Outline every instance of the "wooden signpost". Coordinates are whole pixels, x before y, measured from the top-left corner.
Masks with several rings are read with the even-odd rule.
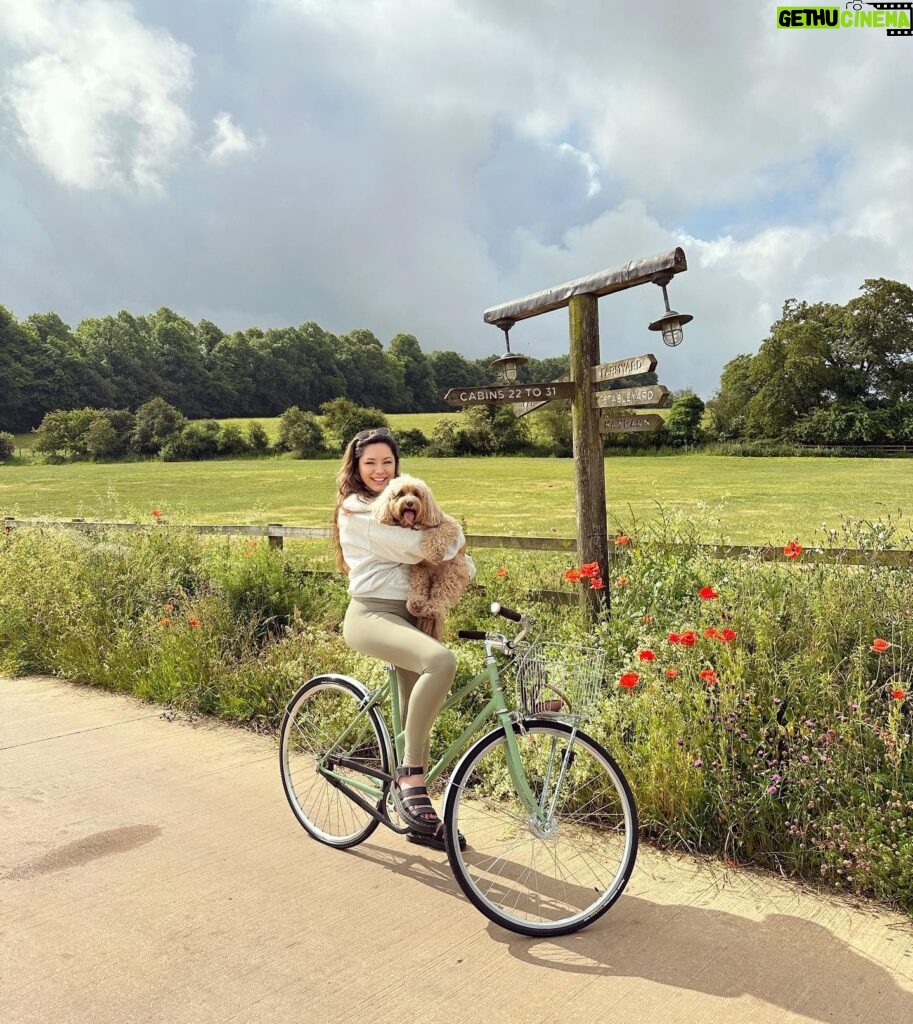
[[[512,403],[518,416],[558,398],[571,398],[575,481],[577,549],[579,564],[598,562],[600,586],[581,589],[581,601],[592,617],[608,610],[610,585],[602,431],[634,431],[656,429],[657,415],[602,417],[601,408],[627,408],[664,403],[669,390],[657,384],[597,393],[595,386],[602,382],[654,371],[657,359],[647,354],[600,365],[598,314],[598,297],[645,284],[668,284],[675,274],[688,270],[685,255],[681,247],[645,259],[637,260],[487,309],[483,320],[508,332],[515,322],[567,306],[569,312],[570,378],[542,384],[450,389],[444,399],[450,404],[460,406],[495,403]]]

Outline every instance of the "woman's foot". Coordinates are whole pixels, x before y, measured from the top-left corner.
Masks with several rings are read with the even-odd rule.
[[[400,766],[396,771],[393,782],[393,800],[399,814],[412,830],[423,835],[443,838],[443,823],[437,814],[430,800],[425,783],[424,767]]]

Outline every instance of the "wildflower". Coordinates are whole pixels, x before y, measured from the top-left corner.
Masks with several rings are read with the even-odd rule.
[[[700,589],[698,597],[702,600],[710,600],[718,598],[719,594],[710,586],[706,586]]]
[[[782,701],[779,697],[774,697],[773,700],[774,705],[780,705]]]
[[[154,509],[150,512],[152,516],[157,519],[161,517],[163,513],[158,509]]]
[[[163,617],[160,621],[160,625],[164,627],[169,627],[171,624],[171,620],[167,617]]]
[[[169,613],[174,611],[174,605],[170,602],[168,602],[163,605],[163,611]]]
[[[891,643],[884,639],[880,638],[876,638],[873,642],[870,649],[877,653],[882,653],[892,646]]]
[[[718,683],[718,677],[716,672],[711,669],[706,669],[699,672],[699,677],[705,681],[708,685],[712,685]]]
[[[656,656],[653,650],[645,649],[638,652],[638,658],[643,661],[651,662],[655,660]]]
[[[896,689],[891,691],[891,697],[897,700],[901,700],[905,699],[907,695],[907,691],[902,689]]]
[[[704,638],[718,638],[719,634],[716,628],[710,627],[704,630]]]
[[[800,760],[804,763],[808,763],[810,761],[810,757],[808,755],[804,754],[800,756]]]
[[[719,633],[719,638],[723,643],[728,643],[735,639],[737,635],[736,631],[729,628],[725,628]]]
[[[635,672],[624,673],[620,678],[618,685],[624,688],[633,688],[640,678],[639,674]]]
[[[772,795],[776,795],[779,791],[779,787],[775,785],[772,785],[767,788],[767,792]]]
[[[586,563],[581,566],[579,571],[581,577],[592,578],[599,576],[599,563],[594,561],[590,563]]]
[[[591,579],[590,588],[595,590],[604,589],[605,585],[604,581],[601,577],[597,576]]]
[[[642,622],[649,625],[653,624],[654,619],[652,615],[643,615],[642,618]]]
[[[694,767],[701,767],[703,762],[700,758],[696,758],[693,762]]]
[[[579,570],[575,569],[570,569],[565,571],[564,576],[565,579],[571,582],[578,582],[581,578],[581,574]]]
[[[630,542],[630,537],[623,534],[615,537],[615,543],[622,546],[628,545]]]
[[[689,630],[681,634],[679,641],[680,644],[687,647],[693,647],[697,641],[697,636],[693,631]]]
[[[667,638],[668,642],[673,644],[677,644],[681,642],[681,635],[677,633],[669,633]]]
[[[500,566],[496,572],[496,576],[502,578],[508,576],[508,569],[504,566]]]
[[[670,679],[674,679],[679,675],[679,671],[673,668],[665,669],[665,676]]]
[[[789,559],[796,560],[802,552],[803,548],[795,539],[786,545],[783,549],[784,555]]]
[[[190,618],[189,623],[190,627],[194,628],[198,628],[200,625],[200,620],[195,618]]]
[[[617,578],[616,583],[616,587],[623,587],[629,585],[629,580],[626,576],[622,575]]]

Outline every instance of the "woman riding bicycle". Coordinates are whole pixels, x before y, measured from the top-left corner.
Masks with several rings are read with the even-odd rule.
[[[443,824],[431,804],[425,784],[432,726],[454,680],[456,663],[452,651],[416,627],[416,620],[406,607],[411,566],[423,561],[420,532],[378,522],[369,505],[399,473],[399,451],[395,437],[386,427],[360,431],[346,447],[338,477],[333,536],[339,568],[349,576],[348,592],[351,598],[344,620],[343,637],[353,650],[389,661],[396,666],[405,742],[403,762],[396,770],[393,794],[398,813],[410,827],[409,840],[444,850]],[[456,556],[465,543],[462,533],[444,555],[444,562]],[[469,560],[469,570],[474,577],[475,568]]]

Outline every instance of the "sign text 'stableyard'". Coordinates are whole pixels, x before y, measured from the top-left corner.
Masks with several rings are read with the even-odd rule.
[[[639,407],[663,404],[670,393],[665,386],[656,384],[639,387],[596,392],[593,397],[594,408]]]
[[[656,414],[620,416],[603,416],[600,420],[600,433],[618,433],[652,431],[662,428],[664,422],[663,417]]]
[[[595,383],[652,372],[657,368],[657,358],[651,354],[646,354],[601,364],[592,368],[590,372],[591,381]]]
[[[545,402],[555,399],[573,397],[575,386],[573,382],[556,382],[545,383],[501,385],[451,388],[444,397],[446,403],[457,406],[465,406],[483,404]]]

